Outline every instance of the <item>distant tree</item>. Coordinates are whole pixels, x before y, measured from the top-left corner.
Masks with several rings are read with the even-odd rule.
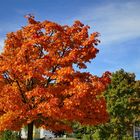
[[[101,78],[93,75],[87,72],[80,72],[81,68],[86,68],[86,63],[95,58],[98,50],[95,46],[99,41],[97,38],[99,34],[95,32],[90,35],[88,33],[88,26],[84,26],[80,21],[76,21],[72,26],[62,26],[56,23],[48,21],[39,22],[35,20],[33,16],[29,14],[28,19],[28,25],[17,31],[7,34],[7,38],[5,41],[4,49],[0,56],[0,131],[7,130],[18,130],[22,127],[28,125],[28,140],[32,140],[33,130],[33,124],[37,127],[43,127],[46,129],[50,129],[54,131],[65,131],[63,130],[71,131],[71,122],[76,121],[80,122],[82,124],[88,124],[93,125],[102,123],[108,121],[108,114],[106,111],[106,102],[102,93],[106,88],[110,80],[110,74],[106,71]],[[75,70],[76,65],[79,69],[79,70]]]
[[[21,140],[19,136],[18,132],[11,131],[9,130],[5,130],[7,131],[0,132],[0,140]]]
[[[89,140],[93,140],[93,134],[94,134],[96,129],[94,128],[96,127],[90,126],[85,126],[78,123],[74,123],[73,126],[74,131],[73,132],[73,136],[79,139],[82,139],[87,140],[85,139]]]

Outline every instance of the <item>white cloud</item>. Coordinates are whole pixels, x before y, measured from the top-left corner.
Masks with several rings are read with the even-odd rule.
[[[139,42],[134,41],[138,41],[138,38],[140,38],[140,14],[139,16],[140,10],[140,1],[137,0],[133,1],[120,1],[118,0],[118,2],[110,1],[109,3],[99,4],[95,6],[96,5],[91,5],[90,7],[84,8],[80,11],[80,14],[74,19],[78,19],[87,24],[91,26],[91,30],[89,31],[97,31],[101,33],[101,38],[100,36],[101,43],[99,47],[101,46],[99,55],[95,61],[96,66],[98,70],[97,71],[101,70],[103,71],[108,67],[110,71],[114,71],[123,68],[127,71],[135,72],[139,80],[140,76],[139,69],[140,71],[139,62],[140,58],[138,55],[134,55],[136,54],[140,51],[140,47],[138,46]],[[135,47],[131,42],[135,42],[134,45],[136,45]],[[97,65],[102,65],[102,67],[101,67]]]
[[[139,37],[140,37],[140,19],[139,17],[140,9],[139,7],[140,3],[139,1],[131,2],[127,2],[121,1],[123,2],[115,3],[109,3],[95,7],[94,5],[88,8],[86,8],[81,11],[81,15],[79,15],[79,17],[84,23],[88,23],[91,26],[95,25],[95,30],[96,30],[101,33],[101,40],[103,44],[108,45],[116,42],[118,43],[127,40],[133,39]]]

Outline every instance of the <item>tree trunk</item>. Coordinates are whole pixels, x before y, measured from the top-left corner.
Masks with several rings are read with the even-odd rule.
[[[28,123],[28,133],[27,140],[33,140],[33,123],[32,121],[29,125]]]

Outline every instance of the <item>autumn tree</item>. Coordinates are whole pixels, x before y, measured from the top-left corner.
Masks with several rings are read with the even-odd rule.
[[[105,72],[102,77],[93,76],[93,75],[87,72],[80,72],[80,70],[86,68],[86,63],[95,58],[99,51],[95,46],[100,42],[97,38],[99,34],[95,32],[90,35],[88,33],[89,26],[86,26],[79,21],[75,21],[72,26],[62,26],[56,23],[52,22],[46,20],[42,22],[36,21],[33,16],[29,15],[27,16],[28,22],[27,26],[23,27],[19,30],[15,32],[8,33],[5,42],[4,49],[0,56],[0,131],[7,130],[18,130],[24,125],[28,125],[28,140],[32,140],[33,124],[37,127],[42,127],[56,131],[62,130],[71,131],[71,122],[76,121],[80,122],[82,124],[88,124],[93,125],[106,122],[108,119],[108,114],[106,111],[106,102],[102,94],[110,81],[109,73]],[[79,70],[75,69],[77,66]]]

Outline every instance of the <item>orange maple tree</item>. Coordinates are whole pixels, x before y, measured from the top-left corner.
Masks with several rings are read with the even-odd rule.
[[[105,72],[102,77],[93,76],[93,75],[87,72],[80,72],[80,70],[86,68],[86,63],[91,61],[99,51],[95,46],[100,42],[97,38],[99,34],[95,32],[90,35],[88,33],[89,26],[86,26],[79,21],[75,21],[72,26],[62,26],[56,23],[52,22],[46,20],[42,22],[36,21],[32,15],[28,15],[28,25],[15,32],[8,33],[5,42],[4,49],[0,56],[0,132],[7,129],[14,130],[18,130],[24,125],[28,125],[29,131],[28,129],[29,134],[32,133],[32,129],[33,125],[56,131],[59,130],[64,130],[71,131],[70,123],[76,120],[82,124],[88,124],[93,125],[105,122],[108,118],[108,114],[106,111],[106,103],[102,93],[106,88],[110,80],[109,72]],[[28,140],[32,139],[32,136],[28,136]]]

